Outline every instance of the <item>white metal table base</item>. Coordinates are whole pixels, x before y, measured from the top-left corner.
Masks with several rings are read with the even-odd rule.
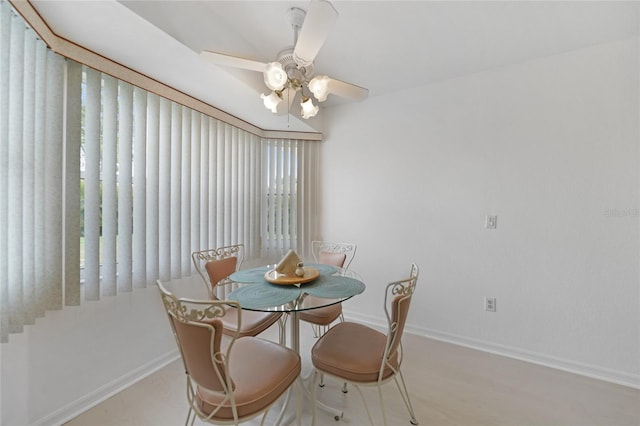
[[[292,311],[288,313],[291,316],[290,321],[290,329],[292,349],[299,354],[300,350],[299,320],[297,311]],[[303,397],[306,397],[313,405],[313,397],[311,392],[305,382],[308,382],[313,376],[312,372],[306,377],[301,376],[298,378],[299,384],[302,389]],[[316,407],[334,416],[336,421],[343,417],[343,413],[342,411],[316,400],[315,400]],[[282,415],[291,398],[291,392],[287,396],[281,412],[279,419]],[[285,424],[291,424],[295,419],[288,419]]]

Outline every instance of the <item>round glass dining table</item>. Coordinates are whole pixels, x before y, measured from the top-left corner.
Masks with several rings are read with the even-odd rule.
[[[305,264],[305,267],[318,269],[319,274],[318,278],[304,284],[277,284],[267,281],[265,274],[272,270],[275,266],[265,266],[237,271],[229,276],[229,282],[223,286],[219,285],[217,297],[229,300],[237,300],[243,309],[267,312],[285,312],[289,314],[292,349],[299,353],[300,348],[298,311],[315,309],[343,302],[365,290],[365,285],[359,278],[357,273],[330,265],[318,264]]]

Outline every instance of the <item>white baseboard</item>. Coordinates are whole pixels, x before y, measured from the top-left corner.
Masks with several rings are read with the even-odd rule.
[[[407,324],[405,330],[408,333],[454,344],[470,348],[548,367],[596,379],[629,387],[640,390],[640,375],[599,367],[535,352],[458,335],[422,327],[418,327]],[[385,321],[379,317],[344,311],[345,318],[352,319],[378,329],[384,330],[387,326]]]
[[[32,424],[40,426],[61,425],[95,406],[121,391],[174,361],[179,358],[179,351],[176,349],[154,359],[140,367],[105,385],[87,394],[81,398],[40,419]]]

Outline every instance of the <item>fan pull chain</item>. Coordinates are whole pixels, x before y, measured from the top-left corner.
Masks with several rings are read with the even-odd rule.
[[[286,90],[287,96],[287,128],[290,128],[290,107],[291,103],[289,98],[290,94],[290,90]]]

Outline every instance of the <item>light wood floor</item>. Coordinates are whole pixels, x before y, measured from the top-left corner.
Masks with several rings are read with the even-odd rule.
[[[579,426],[640,425],[640,391],[524,362],[420,337],[404,334],[405,356],[403,369],[414,407],[420,425],[572,425]],[[176,361],[69,422],[67,426],[118,425],[183,425],[187,411],[184,375],[180,361]],[[362,402],[356,390],[352,388],[347,395],[340,392],[341,383],[327,381],[327,385],[318,392],[319,399],[344,410],[344,418],[339,422],[319,410],[316,424],[323,426],[332,425],[368,425]],[[389,426],[410,425],[408,413],[392,381],[383,388]],[[314,340],[308,325],[302,324],[301,329],[302,339],[303,373],[308,372],[310,363],[308,355]],[[380,425],[377,391],[373,388],[363,388],[365,396]],[[310,425],[310,412],[307,403],[302,424]],[[275,406],[264,424],[271,424],[277,413]],[[276,337],[276,330],[270,328],[265,336],[273,341]],[[258,425],[260,421],[254,420],[247,425]]]

